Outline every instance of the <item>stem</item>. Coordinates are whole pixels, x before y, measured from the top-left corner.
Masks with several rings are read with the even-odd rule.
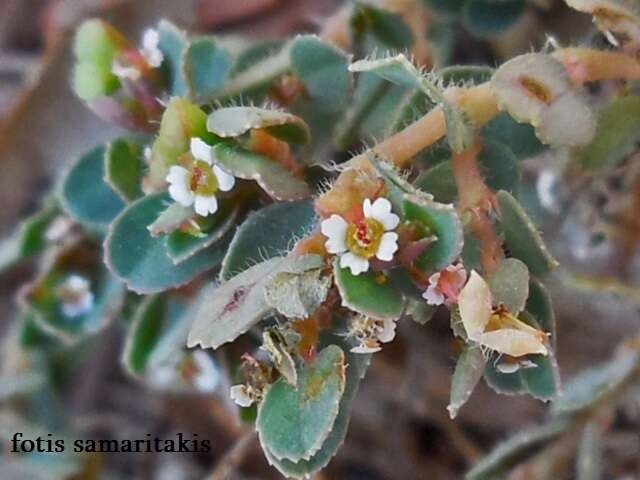
[[[553,55],[564,64],[574,84],[613,79],[635,80],[640,78],[640,61],[624,53],[581,48],[558,49]],[[414,123],[375,146],[372,151],[390,160],[400,167],[405,166],[413,156],[433,144],[446,135],[446,125],[441,107],[436,107]],[[496,116],[499,112],[496,96],[487,82],[470,88],[455,87],[446,89],[444,93],[445,98],[460,107],[478,129]],[[354,158],[366,157],[367,152]]]
[[[613,51],[607,51],[576,47],[560,49],[554,52],[552,56],[563,63],[573,83],[579,85],[589,82],[615,79],[630,80],[640,80],[640,61],[634,57],[621,52]]]
[[[480,244],[481,250],[481,264],[486,274],[491,275],[497,270],[503,258],[502,243],[496,232],[488,213],[493,199],[493,193],[485,183],[477,161],[477,156],[481,149],[481,143],[477,140],[471,148],[459,154],[454,154],[452,158],[453,173],[459,193],[458,209],[461,213],[470,212],[472,216],[470,225]]]

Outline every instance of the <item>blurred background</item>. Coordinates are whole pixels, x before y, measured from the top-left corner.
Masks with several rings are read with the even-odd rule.
[[[323,20],[341,6],[337,0],[0,0],[0,234],[7,235],[22,217],[32,211],[64,167],[75,155],[118,133],[117,128],[96,118],[73,94],[68,84],[71,72],[70,38],[74,27],[84,18],[97,15],[106,19],[134,39],[146,28],[164,17],[190,30],[263,38],[280,37],[296,32],[317,31]],[[448,322],[436,319],[425,328],[412,322],[401,323],[397,340],[376,357],[358,394],[346,443],[331,464],[315,480],[455,479],[500,440],[525,427],[546,418],[547,405],[530,397],[500,397],[482,383],[454,423],[447,416],[450,378],[458,353],[451,341]],[[212,451],[207,454],[96,454],[81,458],[80,470],[73,459],[66,471],[59,461],[16,477],[6,445],[7,434],[28,427],[0,410],[0,439],[4,442],[0,462],[0,478],[155,479],[277,479],[279,474],[267,466],[251,428],[242,424],[227,397],[228,380],[220,377],[215,395],[177,395],[154,391],[130,379],[119,366],[124,334],[117,322],[80,350],[68,352],[59,361],[65,365],[62,394],[58,399],[42,398],[40,408],[50,414],[51,429],[64,418],[80,438],[145,438],[146,433],[169,438],[178,431],[212,440]],[[608,358],[622,339],[638,331],[640,294],[635,264],[638,229],[623,225],[626,250],[592,249],[582,238],[589,235],[589,225],[567,227],[567,217],[554,215],[552,209],[536,216],[562,268],[548,281],[554,300],[558,325],[558,359],[563,379],[588,365]],[[501,60],[546,44],[548,32],[561,44],[577,43],[591,33],[591,19],[566,8],[561,1],[531,0],[523,17],[496,41],[479,40],[455,25],[454,62],[496,65]],[[640,415],[626,415],[614,428],[605,445],[607,478],[640,479]],[[28,279],[33,271],[29,266],[14,270],[0,281],[0,331],[5,337],[11,333],[16,286]],[[589,210],[594,188],[587,186],[571,201]],[[535,186],[544,170],[544,159],[525,171]],[[16,360],[11,351],[3,349],[2,363]],[[589,274],[589,282],[568,281]],[[7,402],[0,385],[0,402]]]

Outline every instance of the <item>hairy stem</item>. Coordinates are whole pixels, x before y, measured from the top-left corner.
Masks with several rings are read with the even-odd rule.
[[[573,83],[579,85],[588,82],[607,80],[611,79],[634,80],[640,79],[640,61],[636,58],[621,52],[576,47],[560,49],[554,52],[553,56],[563,63]]]
[[[481,264],[486,274],[490,275],[496,271],[503,257],[502,244],[496,232],[492,221],[489,215],[493,198],[493,193],[485,183],[477,161],[477,156],[481,149],[481,143],[477,140],[472,147],[459,154],[454,154],[452,158],[453,172],[459,194],[458,208],[461,214],[468,212],[472,215],[470,225],[480,244],[481,250]]]
[[[579,84],[591,81],[598,81],[610,79],[622,79],[629,80],[640,79],[640,61],[623,53],[582,48],[558,49],[553,56],[563,62],[573,82]],[[435,107],[420,119],[375,146],[372,150],[401,167],[405,166],[413,156],[443,138],[447,132],[442,107]],[[477,128],[481,127],[499,113],[496,96],[487,82],[470,88],[455,87],[446,89],[444,93],[445,98],[462,109]],[[363,154],[355,158],[367,155]]]

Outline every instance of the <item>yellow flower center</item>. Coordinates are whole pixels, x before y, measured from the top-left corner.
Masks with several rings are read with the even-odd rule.
[[[196,160],[192,165],[190,169],[190,176],[188,180],[190,190],[199,195],[208,196],[214,195],[218,189],[218,181],[216,175],[215,175],[211,166],[205,162],[198,160]]]
[[[361,257],[368,259],[372,257],[377,253],[381,238],[384,232],[384,228],[382,224],[376,220],[371,218],[365,218],[349,225],[347,231],[346,245],[350,251]]]

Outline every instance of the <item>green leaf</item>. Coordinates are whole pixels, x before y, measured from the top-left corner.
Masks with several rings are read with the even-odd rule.
[[[634,152],[640,139],[640,96],[631,95],[617,99],[603,109],[599,114],[597,131],[593,141],[588,145],[579,149],[576,153],[577,158],[581,165],[591,171],[601,171],[616,166]]]
[[[167,297],[160,295],[154,295],[145,298],[135,311],[133,322],[128,333],[124,349],[122,360],[128,372],[133,375],[140,376],[144,373],[146,366],[156,344],[162,332],[167,326],[166,324],[168,320],[166,313],[167,305]]]
[[[288,43],[272,55],[264,57],[250,66],[233,75],[227,83],[215,93],[215,99],[226,99],[234,97],[251,98],[257,93],[259,93],[258,97],[263,97],[269,87],[276,79],[290,71],[291,67],[291,60],[290,55],[291,47],[291,43]]]
[[[23,220],[11,236],[0,240],[0,274],[7,269],[11,268],[18,262],[39,254],[47,247],[48,243],[46,236],[47,229],[60,212],[58,203],[52,198],[47,198],[43,203],[40,210]]]
[[[504,305],[508,311],[516,315],[524,309],[529,295],[529,272],[526,265],[518,259],[512,258],[508,258],[502,261],[497,271],[487,280],[493,297],[494,303]]]
[[[448,131],[447,139],[453,151],[460,152],[468,148],[473,141],[473,131],[462,111],[445,99],[441,90],[428,78],[422,75],[419,70],[403,55],[401,54],[394,57],[389,57],[378,60],[360,60],[350,65],[349,70],[355,72],[369,72],[374,73],[391,82],[409,88],[420,90],[436,104],[441,105],[444,113]]]
[[[398,125],[400,129],[404,127],[403,119],[398,118],[392,122],[388,121],[390,117],[400,117],[404,107],[403,101],[406,94],[406,88],[391,84],[378,76],[370,73],[363,73],[358,76],[352,96],[349,101],[347,110],[338,124],[334,134],[336,144],[341,148],[347,149],[359,140],[366,140],[383,137],[389,129],[394,134],[393,128]],[[412,111],[411,113],[411,120],[415,119]],[[425,99],[424,95],[420,94],[420,99]]]
[[[535,133],[535,129],[530,125],[526,123],[520,123],[515,120],[506,112],[501,112],[484,126],[482,130],[482,136],[487,140],[498,142],[508,146],[518,159],[521,159],[535,156],[539,154],[546,148],[544,144],[540,142]]]
[[[462,12],[462,21],[466,29],[472,33],[480,37],[497,35],[503,32],[516,22],[524,11],[526,2],[523,0],[503,0],[499,2],[488,0],[466,0]]]
[[[228,233],[235,224],[239,214],[239,209],[238,205],[228,205],[232,202],[223,201],[216,213],[207,217],[202,221],[207,223],[205,231],[200,234],[195,234],[179,230],[175,230],[166,236],[166,246],[167,254],[173,261],[177,265],[187,260],[197,253],[219,241]]]
[[[582,372],[565,384],[563,394],[553,404],[552,411],[553,415],[574,415],[592,407],[609,395],[621,388],[633,375],[637,375],[640,370],[640,352],[632,350],[625,350],[609,361],[588,369]]]
[[[250,215],[238,229],[223,261],[220,276],[221,280],[227,280],[262,260],[284,255],[290,251],[296,241],[301,238],[313,228],[317,222],[317,218],[310,200],[287,203],[276,203],[268,206]]]
[[[549,272],[559,264],[551,255],[535,226],[523,208],[513,196],[505,191],[498,191],[497,196],[500,208],[500,224],[504,232],[506,243],[514,257],[523,261],[528,267],[531,272],[537,275],[543,275]]]
[[[440,271],[457,259],[461,253],[463,245],[463,234],[462,225],[454,207],[451,205],[434,202],[415,195],[406,195],[404,202],[404,215],[406,219],[420,226],[425,230],[425,234],[434,235],[438,238],[415,262],[423,271]]]
[[[556,322],[549,293],[541,282],[535,278],[531,276],[529,287],[529,296],[527,300],[525,309],[535,320],[544,331],[551,334],[550,340],[555,350],[556,334]]]
[[[453,172],[453,166],[451,161],[447,160],[438,164],[431,168],[421,173],[414,181],[414,186],[432,195],[436,201],[444,203],[454,203],[458,197],[458,191],[457,186]]]
[[[318,255],[305,255],[298,257],[275,257],[246,269],[241,273],[218,286],[212,284],[201,292],[199,305],[194,316],[194,322],[188,337],[188,347],[200,345],[204,348],[216,348],[225,343],[235,339],[261,320],[273,312],[272,308],[265,300],[264,289],[271,276],[279,272],[289,271],[304,271],[311,268],[317,268]]]
[[[73,84],[75,93],[83,100],[90,101],[104,95],[109,95],[120,87],[120,83],[117,77],[112,73],[112,64],[115,57],[126,45],[125,39],[111,26],[102,20],[90,19],[83,22],[76,32],[74,40],[74,53],[77,62],[74,69]]]
[[[527,393],[540,400],[547,401],[554,399],[558,393],[559,381],[558,366],[553,351],[546,356],[540,355],[531,355],[529,359],[538,366],[535,367],[522,369],[518,372],[522,380],[522,383]]]
[[[331,342],[339,345],[345,353],[345,363],[346,373],[344,392],[340,401],[339,410],[331,431],[320,449],[308,460],[301,460],[296,463],[286,460],[277,460],[268,449],[264,451],[268,461],[280,471],[285,476],[299,479],[308,478],[328,464],[343,442],[346,435],[349,421],[349,410],[361,380],[364,376],[371,360],[371,354],[357,354],[349,351],[352,346],[346,338],[337,336],[331,336]]]
[[[231,60],[227,52],[222,49],[212,37],[203,37],[190,41],[187,45],[182,55],[182,70],[186,84],[189,97],[198,102],[202,102],[211,97],[223,85],[227,78],[231,67]]]
[[[233,77],[247,70],[265,60],[277,54],[284,47],[284,41],[277,39],[270,39],[253,44],[242,50],[235,59],[230,72],[230,76]]]
[[[253,129],[266,129],[272,136],[291,143],[302,144],[307,143],[310,139],[310,131],[308,126],[302,118],[283,111],[253,107],[229,107],[215,110],[209,116],[207,122],[207,129],[221,137],[237,137]]]
[[[400,291],[394,287],[390,279],[382,274],[370,271],[357,275],[353,275],[348,268],[340,268],[338,258],[336,258],[333,267],[336,285],[342,298],[342,305],[360,314],[378,319],[390,318],[394,319],[399,318],[403,311],[405,301]]]
[[[310,193],[308,185],[302,180],[296,177],[276,161],[233,144],[229,143],[218,143],[213,147],[212,151],[223,168],[240,179],[254,180],[273,198],[277,200],[299,200],[307,197]]]
[[[79,158],[71,167],[63,179],[60,196],[63,208],[73,218],[92,228],[105,228],[124,207],[124,201],[104,182],[104,169],[105,147],[100,145]]]
[[[302,460],[308,460],[321,448],[331,431],[339,411],[339,405],[345,386],[345,362],[344,353],[341,348],[335,345],[330,345],[321,351],[316,359],[298,370],[298,388],[293,387],[282,378],[269,388],[259,408],[256,425],[262,447],[278,460],[286,459],[295,462]]]
[[[143,169],[142,156],[142,148],[138,142],[122,138],[107,143],[104,159],[104,181],[126,202],[133,201],[143,195],[141,187]]]
[[[456,417],[460,408],[466,403],[483,374],[485,365],[485,360],[481,348],[476,345],[467,345],[461,354],[456,365],[451,384],[450,400],[447,409],[452,419]]]
[[[158,47],[162,52],[164,56],[163,62],[161,66],[163,72],[167,80],[168,88],[170,95],[175,96],[187,95],[188,89],[181,66],[183,55],[187,46],[187,36],[185,32],[166,20],[161,20],[158,26],[159,40]]]
[[[166,360],[186,358],[183,348],[191,318],[185,308],[184,300],[175,295],[162,294],[149,296],[143,299],[134,312],[132,324],[129,328],[122,357],[122,362],[129,374],[142,379],[151,377],[155,370],[165,366],[160,364]]]
[[[492,480],[498,478],[512,468],[534,456],[544,448],[559,437],[567,428],[566,422],[555,420],[550,423],[523,431],[498,445],[492,452],[476,464],[465,476],[465,480]]]
[[[358,1],[354,10],[351,21],[352,26],[358,36],[369,34],[373,37],[376,45],[386,50],[391,49],[399,50],[410,49],[413,43],[413,35],[411,30],[400,15],[395,14],[385,9],[360,1]]]
[[[493,354],[486,363],[484,374],[485,381],[489,387],[499,394],[514,395],[518,395],[527,393],[526,387],[524,384],[519,370],[513,373],[503,373],[497,370],[496,365],[498,358]]]
[[[305,87],[315,107],[327,113],[332,113],[344,110],[348,102],[351,86],[351,79],[348,68],[349,62],[349,56],[341,50],[313,35],[304,35],[296,38],[291,48],[291,67],[293,71]]]
[[[113,221],[105,241],[105,261],[112,273],[125,282],[130,290],[139,293],[154,293],[184,285],[200,274],[218,265],[224,254],[227,244],[225,239],[212,247],[202,250],[176,266],[168,255],[164,238],[151,236],[147,226],[153,223],[166,207],[170,197],[166,194],[153,194],[133,202]]]

